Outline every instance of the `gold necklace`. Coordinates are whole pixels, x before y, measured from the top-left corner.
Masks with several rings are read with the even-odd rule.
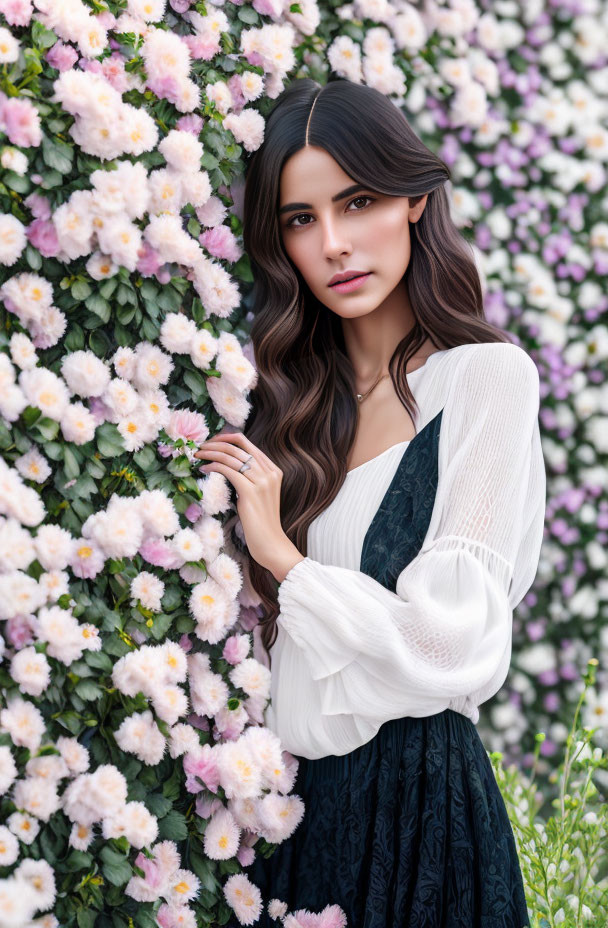
[[[363,401],[363,399],[367,397],[372,391],[379,382],[386,377],[390,376],[389,374],[385,374],[380,377],[366,393],[362,394],[356,394],[357,399],[359,403]]]

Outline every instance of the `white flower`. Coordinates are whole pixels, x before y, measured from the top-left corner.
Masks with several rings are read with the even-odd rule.
[[[168,902],[180,906],[189,902],[198,895],[200,888],[200,882],[196,875],[190,871],[183,869],[178,869],[171,877],[168,889],[165,896]]]
[[[16,861],[19,855],[19,844],[15,835],[4,825],[0,825],[0,867],[9,867]]]
[[[7,745],[0,745],[0,796],[6,794],[17,776],[17,768],[10,749]]]
[[[7,820],[7,824],[10,830],[24,843],[29,845],[35,840],[40,830],[40,822],[28,813],[16,811],[9,816]]]
[[[56,420],[60,421],[69,403],[69,392],[63,380],[46,368],[34,368],[30,370],[23,370],[19,375],[19,384],[30,405],[38,407],[44,415]]]
[[[6,64],[16,62],[19,57],[19,42],[6,27],[0,25],[0,64]]]
[[[30,702],[23,699],[19,696],[13,696],[4,709],[0,710],[0,726],[8,732],[15,745],[28,747],[32,751],[36,751],[40,746],[45,729],[44,719],[39,709]]]
[[[112,359],[117,375],[122,378],[128,380],[132,380],[135,372],[136,355],[134,350],[129,347],[120,347],[115,352]]]
[[[68,405],[60,421],[60,425],[63,436],[66,440],[74,443],[78,445],[82,445],[93,440],[96,428],[96,421],[94,417],[87,407],[82,402],[76,402]]]
[[[26,881],[12,875],[0,881],[0,911],[2,915],[2,928],[21,928],[32,920],[35,910],[35,900],[29,892],[29,887]]]
[[[154,389],[168,381],[174,366],[171,357],[156,346],[148,342],[140,342],[136,350],[136,363],[134,375],[136,386],[140,389]]]
[[[171,499],[162,489],[144,490],[139,496],[140,510],[140,516],[143,521],[145,531],[152,535],[165,537],[176,533],[179,529],[179,517]]]
[[[226,860],[236,855],[240,842],[241,830],[230,811],[225,808],[215,813],[206,825],[203,841],[203,845],[206,856],[213,860]]]
[[[119,266],[110,256],[103,254],[99,251],[95,251],[86,262],[86,268],[89,275],[95,280],[105,280],[115,275],[119,271]]]
[[[14,570],[26,570],[36,557],[33,541],[30,532],[23,528],[17,520],[13,518],[5,519],[0,516],[0,571],[7,572]]]
[[[172,169],[181,172],[193,172],[200,170],[200,162],[203,155],[203,147],[199,140],[190,132],[172,129],[164,139],[158,144],[158,149]]]
[[[16,806],[39,819],[48,822],[50,818],[60,807],[60,800],[57,790],[57,781],[49,782],[41,777],[34,776],[19,779],[14,788],[14,801]]]
[[[197,327],[194,321],[181,312],[168,314],[163,321],[160,332],[160,340],[163,346],[168,352],[175,353],[186,354],[190,352],[192,342],[197,334]]]
[[[18,259],[23,251],[27,243],[27,239],[25,228],[18,218],[10,214],[0,214],[0,264],[7,266],[13,265]],[[1,53],[2,41],[1,35],[2,29],[0,26],[0,51]]]
[[[56,746],[66,764],[71,775],[74,775],[86,772],[89,767],[89,754],[87,749],[78,742],[76,738],[64,736],[61,736],[57,739]]]
[[[165,583],[150,572],[146,571],[141,571],[131,582],[131,596],[133,602],[140,601],[145,608],[158,612],[162,609],[161,604],[161,600],[165,590]]]
[[[151,711],[147,710],[142,713],[135,713],[125,718],[113,736],[121,750],[135,754],[145,764],[156,766],[162,759],[166,745],[165,738],[156,725]]]
[[[112,816],[103,818],[102,831],[105,838],[118,838],[124,835],[131,846],[139,848],[149,845],[155,840],[158,834],[158,823],[156,817],[150,813],[144,803],[139,801],[133,801],[125,804],[123,808],[119,809]]]
[[[6,146],[1,149],[0,158],[0,164],[7,170],[11,170],[23,177],[28,170],[29,164],[27,156],[16,148],[10,146]]]
[[[72,556],[74,545],[74,540],[70,532],[58,525],[52,524],[46,524],[40,526],[34,539],[35,546],[38,559],[45,570],[64,570],[68,565]]]
[[[110,380],[110,374],[105,363],[90,350],[78,350],[65,355],[61,365],[62,375],[72,392],[83,397],[100,396],[106,388]]]
[[[37,653],[33,646],[21,648],[12,658],[10,673],[22,692],[34,696],[40,696],[50,683],[50,666],[46,657],[43,653]]]
[[[203,545],[197,533],[193,529],[185,528],[178,531],[171,540],[172,548],[182,557],[185,562],[192,562],[200,560],[203,554]]]
[[[177,723],[170,729],[169,736],[169,752],[171,757],[175,758],[189,752],[193,752],[200,744],[199,738],[195,729],[190,725],[183,723]]]
[[[242,143],[248,152],[257,150],[262,143],[264,138],[265,122],[263,117],[258,111],[251,108],[245,108],[238,114],[230,113],[226,115],[223,121],[223,126],[231,131],[237,142]]]
[[[52,470],[46,459],[34,444],[27,452],[19,457],[15,461],[15,467],[24,478],[43,484],[52,472]]]

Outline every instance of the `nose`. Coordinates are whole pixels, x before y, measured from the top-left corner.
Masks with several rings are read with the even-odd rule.
[[[352,246],[348,237],[338,221],[331,217],[319,221],[321,227],[322,243],[323,256],[328,259],[334,259],[342,255],[352,253]]]

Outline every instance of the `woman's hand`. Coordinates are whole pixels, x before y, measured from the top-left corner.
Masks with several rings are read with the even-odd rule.
[[[242,433],[223,433],[201,444],[194,457],[212,461],[199,469],[206,473],[214,471],[223,474],[235,488],[237,496],[237,510],[250,554],[259,564],[269,569],[281,583],[289,569],[303,557],[283,531],[280,518],[280,493],[283,473],[269,458]],[[247,466],[243,472],[239,470],[246,461]]]

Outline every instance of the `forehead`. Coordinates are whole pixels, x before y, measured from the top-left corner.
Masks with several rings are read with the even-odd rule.
[[[317,200],[328,199],[334,194],[355,181],[345,172],[334,158],[325,150],[315,146],[305,146],[289,158],[283,166],[280,179],[280,206],[296,197],[310,199],[314,196]]]

